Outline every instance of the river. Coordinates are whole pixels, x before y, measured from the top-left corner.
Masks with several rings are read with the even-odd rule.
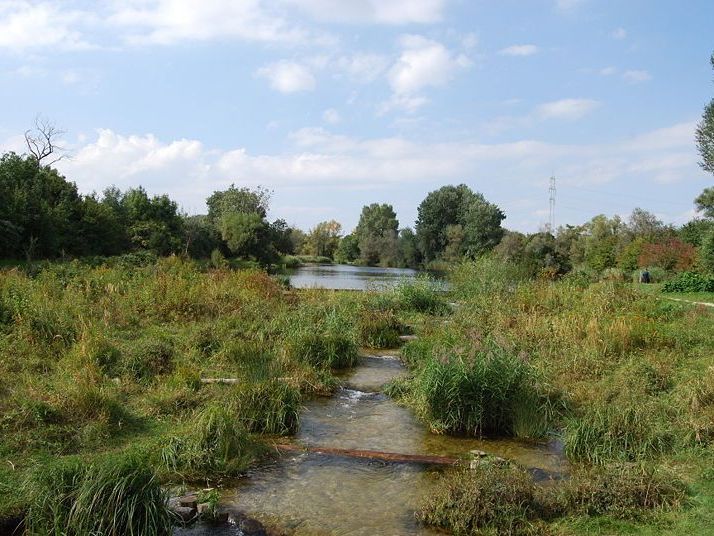
[[[314,454],[302,453],[282,456],[270,464],[256,469],[223,496],[224,504],[228,509],[244,512],[282,533],[298,536],[339,535],[425,535],[440,534],[417,524],[414,514],[420,500],[433,486],[436,469],[409,463],[389,463]],[[389,379],[407,372],[393,355],[372,355],[363,357],[360,365],[343,376],[343,386],[332,397],[318,398],[307,403],[302,413],[300,429],[294,440],[300,445],[371,450],[411,454],[465,457],[472,448],[513,460],[525,466],[556,473],[562,470],[562,456],[554,445],[524,443],[511,440],[487,440],[463,439],[431,434],[415,417],[411,411],[396,404],[380,391]],[[221,529],[220,534],[241,534],[234,528]],[[217,535],[216,529],[202,531],[204,534]]]
[[[292,286],[296,288],[321,288],[345,290],[378,290],[391,287],[404,280],[414,279],[420,273],[411,269],[370,267],[333,264],[326,264],[324,265],[305,265],[287,272]]]

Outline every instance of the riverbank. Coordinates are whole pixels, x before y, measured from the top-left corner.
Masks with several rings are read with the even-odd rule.
[[[80,509],[76,498],[98,493],[97,483],[143,475],[142,486],[125,488],[129,499],[160,498],[152,482],[168,485],[199,480],[218,487],[269,459],[274,438],[307,434],[339,441],[319,446],[454,456],[407,441],[414,431],[394,434],[407,442],[393,449],[386,441],[404,425],[416,427],[424,441],[550,441],[561,441],[575,478],[544,503],[532,478],[516,470],[485,469],[483,479],[446,471],[444,479],[434,479],[422,503],[410,495],[409,510],[420,512],[420,520],[458,534],[501,529],[505,522],[521,531],[546,530],[559,534],[600,533],[693,533],[714,523],[711,468],[714,432],[713,311],[643,295],[629,285],[610,282],[591,284],[573,277],[554,282],[528,280],[507,265],[485,260],[463,266],[453,274],[449,298],[459,301],[454,308],[432,286],[419,280],[384,292],[348,293],[306,290],[288,293],[264,272],[205,268],[179,259],[165,259],[148,266],[49,265],[30,274],[7,270],[0,281],[0,372],[6,380],[0,387],[1,518],[30,511],[39,535],[43,527],[110,519],[127,512]],[[394,348],[407,331],[416,335],[400,352],[409,374],[399,372],[383,394],[370,370],[385,364],[368,361],[348,378],[338,373],[359,363],[359,347]],[[373,423],[374,436],[359,428],[345,434],[300,409],[328,405],[327,413],[356,412],[356,422],[368,423],[377,416],[392,420]],[[353,466],[330,468],[309,454],[304,457],[333,484],[360,491],[359,478],[348,482]],[[288,470],[270,477],[278,488],[282,478],[292,478],[296,495],[308,473]],[[474,509],[479,497],[463,490],[477,490],[481,497],[512,497],[514,501],[495,501],[488,511]],[[413,488],[408,471],[395,478],[395,498]],[[355,496],[344,496],[339,504],[317,503],[346,509]],[[164,517],[153,518],[154,533],[162,535]],[[451,500],[467,517],[443,509]],[[397,474],[391,464],[385,464],[384,475]],[[213,378],[233,381],[205,383]]]

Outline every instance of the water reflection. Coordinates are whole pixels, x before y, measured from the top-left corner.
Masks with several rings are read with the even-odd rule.
[[[366,267],[343,265],[307,265],[288,272],[292,286],[296,288],[321,288],[341,290],[379,290],[392,287],[402,280],[415,278],[420,273],[413,269]]]

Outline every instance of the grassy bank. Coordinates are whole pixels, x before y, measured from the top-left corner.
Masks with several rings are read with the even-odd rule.
[[[556,282],[527,280],[513,267],[487,260],[461,266],[452,275],[452,292],[459,305],[450,317],[424,317],[419,324],[419,339],[404,346],[403,355],[412,372],[411,379],[394,383],[389,392],[413,408],[435,432],[488,437],[504,435],[530,440],[560,436],[574,475],[570,486],[560,490],[558,498],[548,497],[547,513],[537,513],[542,505],[518,514],[518,526],[499,525],[499,505],[495,505],[494,521],[475,522],[464,505],[455,512],[447,506],[463,500],[472,505],[492,491],[488,486],[505,486],[502,494],[509,494],[508,474],[503,482],[465,479],[462,487],[448,479],[420,516],[425,521],[466,535],[509,530],[516,534],[548,529],[565,534],[676,531],[704,520],[712,522],[712,440],[714,436],[714,312],[662,299],[642,292],[630,284],[614,282],[590,283],[571,276]]]
[[[97,497],[93,508],[108,508],[115,495],[94,489],[112,463],[127,469],[122,477],[134,483],[123,488],[140,504],[162,502],[161,495],[147,489],[148,482],[220,481],[238,474],[266,455],[269,437],[292,434],[298,427],[300,404],[306,397],[330,393],[337,383],[331,371],[355,364],[359,346],[393,346],[403,328],[393,309],[407,310],[395,296],[388,301],[370,293],[287,292],[264,272],[209,268],[173,257],[148,263],[50,263],[0,271],[0,460],[0,519],[30,512],[27,525],[40,534],[50,524],[66,531],[86,526],[86,504],[79,500],[87,492]],[[136,523],[153,523],[157,528],[136,532],[138,524],[122,528],[120,533],[160,534],[164,517],[146,519],[135,514]],[[236,380],[231,384],[202,382],[215,377]],[[62,490],[46,487],[61,474]],[[111,511],[105,517],[120,516],[121,512]]]

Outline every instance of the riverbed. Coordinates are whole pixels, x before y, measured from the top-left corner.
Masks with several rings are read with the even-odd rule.
[[[280,457],[269,465],[257,468],[224,495],[224,505],[230,509],[243,512],[282,533],[294,535],[434,535],[439,533],[418,524],[413,515],[420,501],[433,485],[438,469],[410,463],[390,463],[315,454],[299,453]],[[559,473],[563,468],[563,458],[556,444],[532,444],[509,440],[476,440],[431,434],[416,418],[411,411],[398,405],[381,392],[383,385],[391,379],[407,372],[393,355],[371,355],[362,357],[361,364],[343,376],[343,387],[331,397],[319,398],[307,403],[302,413],[300,429],[294,440],[300,445],[350,449],[374,450],[405,454],[434,455],[466,458],[470,450],[478,449],[548,473]],[[219,534],[207,530],[204,534]]]

